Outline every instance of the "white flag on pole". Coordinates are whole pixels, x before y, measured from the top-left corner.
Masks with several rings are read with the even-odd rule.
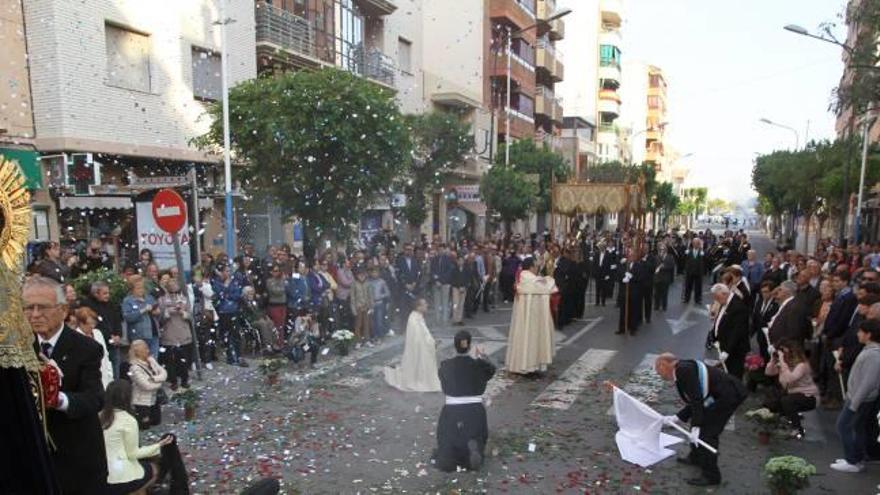
[[[614,386],[614,410],[619,429],[616,435],[616,442],[622,458],[627,461],[643,467],[648,467],[661,461],[675,454],[673,450],[666,448],[682,441],[680,438],[662,433],[663,417],[651,408],[618,388]]]

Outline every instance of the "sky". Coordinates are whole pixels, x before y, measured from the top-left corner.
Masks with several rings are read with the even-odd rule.
[[[795,136],[791,131],[762,124],[758,119],[765,118],[797,129],[802,147],[807,135],[809,139],[834,139],[834,116],[828,110],[832,92],[842,73],[841,50],[833,45],[794,34],[782,29],[786,24],[796,24],[815,32],[822,22],[838,23],[835,32],[839,39],[845,39],[845,29],[838,17],[843,10],[843,0],[739,0],[735,2],[712,0],[624,0],[623,56],[659,66],[664,70],[669,89],[668,135],[670,144],[682,155],[694,153],[683,161],[690,169],[687,186],[708,186],[709,196],[743,203],[756,196],[749,183],[754,154],[795,147]]]

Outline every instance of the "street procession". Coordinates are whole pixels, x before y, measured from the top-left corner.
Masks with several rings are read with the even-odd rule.
[[[367,494],[713,494],[880,493],[880,70],[880,0],[744,0],[736,9],[697,0],[243,0],[136,1],[0,0],[0,345],[0,495]]]

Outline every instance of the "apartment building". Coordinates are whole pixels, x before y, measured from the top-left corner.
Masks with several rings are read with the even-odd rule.
[[[598,126],[597,143],[597,150],[601,161],[624,160],[626,151],[621,142],[621,133],[617,127],[616,122],[621,113],[622,100],[619,92],[622,82],[621,71],[622,53],[621,49],[622,43],[621,29],[622,25],[622,8],[620,0],[601,0],[599,4],[600,14],[598,83],[597,94],[597,122]]]
[[[627,83],[622,92],[624,101],[619,127],[625,128],[628,133],[627,140],[631,150],[631,163],[649,163],[653,165],[660,178],[668,180],[667,166],[669,162],[666,139],[667,113],[667,84],[662,69],[656,66],[639,61],[627,61],[624,65],[623,76]]]
[[[189,184],[187,174],[196,173],[202,198],[198,206],[204,212],[203,228],[186,232],[203,231],[202,244],[222,244],[222,208],[214,209],[213,197],[218,193],[219,161],[192,146],[189,140],[204,133],[210,124],[203,116],[207,103],[220,98],[220,31],[215,23],[222,19],[217,1],[165,2],[160,9],[154,3],[132,0],[71,2],[62,0],[27,0],[23,12],[34,127],[32,143],[42,169],[43,184],[49,192],[62,229],[49,229],[48,238],[71,242],[101,238],[116,257],[135,252],[148,233],[156,230],[142,207],[150,188]],[[237,21],[229,26],[230,84],[255,77],[253,4],[247,0],[228,0],[227,16]],[[158,251],[171,249],[162,242],[149,246]]]

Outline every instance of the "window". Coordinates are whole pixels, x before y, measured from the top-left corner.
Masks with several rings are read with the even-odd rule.
[[[207,49],[193,46],[191,50],[192,62],[192,81],[193,95],[196,99],[210,101],[216,101],[221,98],[222,86],[222,62],[220,54]]]
[[[407,73],[412,73],[412,62],[411,58],[412,54],[412,43],[404,38],[398,38],[398,61],[401,71]]]
[[[340,0],[336,15],[336,24],[338,31],[336,42],[337,46],[337,52],[341,58],[340,63],[342,68],[362,75],[365,57],[364,34],[364,19],[357,7],[352,0]]]
[[[600,45],[600,65],[605,66],[619,66],[620,62],[620,51],[617,47],[610,45]]]
[[[146,92],[151,92],[151,72],[149,55],[150,39],[148,35],[138,33],[122,27],[110,24],[105,24],[105,38],[107,62],[107,84],[127,89]]]
[[[34,208],[32,211],[32,232],[34,241],[46,241],[50,240],[49,231],[48,210],[43,208]]]

